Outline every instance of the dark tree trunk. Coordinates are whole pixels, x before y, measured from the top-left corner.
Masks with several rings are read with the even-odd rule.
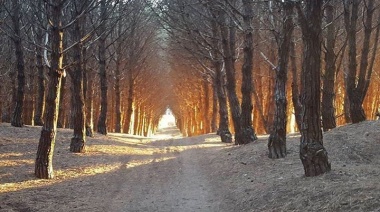
[[[243,17],[244,25],[244,46],[243,50],[244,58],[242,69],[242,83],[241,90],[242,96],[240,121],[241,127],[241,140],[236,144],[246,144],[255,141],[257,138],[254,130],[252,124],[252,112],[253,108],[252,101],[252,86],[253,78],[252,80],[253,62],[253,30],[252,26],[253,12],[252,5],[251,1],[247,0],[243,0],[244,13]]]
[[[334,87],[336,76],[336,56],[334,51],[335,45],[335,34],[334,11],[334,7],[331,2],[327,2],[326,7],[325,5],[327,27],[326,43],[325,62],[325,72],[323,76],[322,104],[322,122],[323,130],[327,131],[336,127],[335,112],[334,102],[335,98]]]
[[[59,128],[64,128],[66,125],[66,118],[65,105],[63,104],[66,93],[65,87],[66,85],[66,78],[64,77],[61,79],[60,94],[59,98],[61,99],[58,101],[62,103],[60,104],[59,105],[58,121],[57,126]]]
[[[61,81],[64,71],[62,68],[63,50],[63,32],[60,28],[60,23],[62,11],[62,2],[59,0],[51,0],[48,5],[52,24],[51,29],[51,66],[49,72],[49,82],[46,101],[46,108],[44,116],[45,118],[45,122],[42,128],[41,135],[39,142],[35,166],[35,176],[38,178],[49,179],[54,177],[53,170],[53,164],[52,164],[57,125]]]
[[[321,23],[322,25],[322,7],[323,1],[305,0],[305,12],[302,11],[300,4],[297,4],[297,8],[301,27],[304,46],[301,81],[302,85],[301,101],[302,107],[301,143],[300,146],[300,158],[304,166],[305,176],[316,176],[322,174],[331,170],[331,165],[328,160],[327,152],[323,145],[323,140],[321,128],[320,112],[321,104],[320,100],[321,94],[320,88],[321,84],[321,54],[322,32]]]
[[[292,18],[293,12],[293,2],[287,2],[283,3],[284,15],[283,27],[281,33],[277,39],[279,47],[278,52],[279,59],[278,60],[278,65],[275,70],[276,74],[275,93],[275,114],[273,126],[273,130],[270,135],[268,142],[269,158],[281,158],[286,157],[287,152],[286,147],[286,135],[287,113],[287,95],[286,90],[287,76],[287,72],[291,42],[292,35],[293,31],[293,22]]]
[[[13,112],[11,121],[11,125],[17,127],[23,127],[23,110],[25,86],[25,76],[24,55],[21,36],[20,23],[21,12],[20,11],[21,4],[20,4],[19,0],[13,0],[12,3],[12,8],[13,12],[12,17],[13,28],[14,36],[12,37],[15,47],[16,64],[17,72],[17,92],[15,106]]]
[[[73,89],[72,93],[73,99],[72,97],[73,102],[72,115],[73,126],[74,130],[70,145],[70,152],[81,153],[85,152],[85,143],[86,139],[85,128],[85,108],[84,99],[83,80],[83,76],[82,55],[82,50],[81,33],[81,23],[82,18],[78,18],[76,22],[72,31],[72,38],[75,42],[79,43],[73,47],[74,70],[70,71],[71,78]],[[81,3],[77,0],[77,4]]]
[[[117,55],[115,71],[115,110],[116,116],[115,127],[115,131],[116,133],[120,133],[122,128],[121,111],[121,100],[120,81],[120,70],[121,56],[121,52],[119,48],[118,47]],[[121,46],[120,44],[117,46]]]
[[[349,102],[350,116],[353,124],[366,120],[366,116],[362,105],[368,89],[372,72],[372,70],[368,69],[368,62],[369,56],[371,35],[373,30],[372,21],[374,10],[374,1],[368,1],[364,9],[366,16],[364,20],[364,35],[361,53],[359,71],[357,71],[357,41],[356,37],[357,31],[357,23],[359,19],[358,13],[359,13],[361,1],[351,1],[353,2],[344,1],[344,18],[346,31],[348,39],[348,45],[349,49],[348,58],[348,73],[347,75],[346,90]]]
[[[226,86],[227,94],[234,127],[235,133],[235,144],[239,145],[240,144],[244,144],[241,137],[241,122],[240,118],[241,114],[240,105],[236,92],[236,86],[235,65],[234,50],[233,46],[235,46],[234,34],[235,30],[233,30],[234,26],[229,29],[228,25],[230,25],[226,22],[227,18],[225,12],[221,12],[220,19],[221,17],[220,26],[221,38],[223,53],[223,57],[227,81]]]
[[[227,103],[227,99],[224,87],[225,81],[224,77],[222,73],[222,61],[221,56],[218,51],[219,45],[219,40],[220,34],[216,20],[220,17],[212,8],[211,10],[214,20],[211,22],[213,38],[212,42],[213,50],[213,67],[215,74],[213,81],[214,92],[216,92],[219,106],[219,126],[217,132],[217,134],[221,137],[221,141],[225,143],[232,143],[232,136],[229,129],[228,110]]]
[[[295,45],[294,41],[291,42],[290,51],[291,52],[290,59],[291,64],[292,80],[292,86],[291,84],[292,90],[292,101],[294,109],[294,113],[297,126],[298,130],[301,130],[301,113],[302,107],[300,101],[300,94],[298,85],[299,83],[297,71],[296,54],[295,49]]]
[[[37,81],[37,91],[36,106],[36,110],[34,118],[34,124],[38,126],[42,126],[43,124],[43,115],[45,107],[45,80],[44,71],[43,58],[42,53],[43,55],[43,49],[37,45],[35,49],[36,53],[36,66],[38,74]],[[36,38],[37,42],[41,45],[43,45],[43,32],[41,28],[37,28],[39,29],[36,29]],[[38,8],[42,8],[42,2],[38,0]],[[37,16],[38,15],[41,20],[42,18],[41,12],[38,12]]]
[[[103,135],[107,135],[107,92],[108,88],[106,68],[106,34],[104,33],[106,29],[106,22],[107,18],[106,9],[106,0],[102,0],[100,4],[100,10],[102,22],[100,26],[99,27],[99,32],[103,34],[100,35],[99,42],[99,72],[101,92],[101,108],[97,126],[97,131]]]

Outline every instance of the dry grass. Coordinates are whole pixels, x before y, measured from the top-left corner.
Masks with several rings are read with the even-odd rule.
[[[221,155],[215,156],[212,160],[213,165],[218,171],[209,176],[217,181],[216,190],[227,185],[231,192],[218,192],[225,201],[226,207],[238,211],[380,211],[380,121],[367,121],[359,124],[343,126],[326,133],[324,137],[324,143],[329,155],[329,159],[332,164],[332,171],[324,175],[311,178],[303,177],[303,167],[298,155],[299,141],[299,134],[288,135],[287,141],[288,145],[288,156],[283,159],[273,160],[267,158],[267,136],[261,136],[258,142],[244,146],[236,146],[223,150]]]

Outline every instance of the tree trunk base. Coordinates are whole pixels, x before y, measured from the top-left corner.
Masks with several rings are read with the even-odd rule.
[[[240,134],[237,137],[236,135],[235,141],[237,145],[241,145],[246,144],[253,142],[258,139],[252,127],[248,127],[246,128],[241,130]]]
[[[97,129],[98,133],[105,135],[107,135],[107,129],[104,125],[104,127],[100,126],[98,126],[98,131]]]
[[[41,161],[36,161],[35,168],[35,176],[40,179],[53,179],[54,177],[53,171],[51,170],[49,170],[48,166]]]
[[[86,151],[85,146],[85,142],[83,138],[75,137],[74,136],[71,140],[70,147],[70,151],[76,153],[84,153]]]
[[[88,126],[86,126],[86,136],[93,137],[93,131],[92,127]]]
[[[217,134],[221,137],[221,141],[224,143],[232,143],[232,136],[230,132],[228,131],[221,131],[219,129]]]
[[[272,134],[269,136],[268,145],[268,150],[269,152],[268,157],[272,159],[277,159],[286,157],[287,153],[286,148],[286,141],[276,134]]]
[[[305,176],[308,177],[317,176],[325,173],[331,170],[331,165],[328,160],[327,152],[326,150],[321,143],[317,142],[313,141],[315,142],[301,142],[300,149],[300,158],[303,164],[305,172]]]
[[[37,126],[43,126],[44,123],[43,122],[41,118],[35,118],[34,121],[34,125]]]

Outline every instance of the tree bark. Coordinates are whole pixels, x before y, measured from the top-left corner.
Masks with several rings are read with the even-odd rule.
[[[36,110],[34,118],[34,124],[38,126],[42,126],[43,124],[43,115],[45,107],[45,80],[44,71],[43,58],[42,53],[43,55],[43,49],[37,45],[35,49],[36,53],[36,66],[38,74],[37,81],[38,90],[37,91],[37,95]],[[41,28],[36,28],[36,39],[38,43],[38,44],[43,45],[43,32]],[[42,19],[42,12],[38,11],[37,12],[37,16],[39,16],[39,19]],[[38,8],[42,8],[42,2],[38,0]]]
[[[244,144],[241,137],[241,119],[240,121],[241,113],[240,104],[236,92],[236,85],[235,66],[235,62],[234,53],[235,49],[233,48],[235,42],[236,41],[232,39],[235,37],[234,33],[235,31],[232,26],[229,30],[228,24],[229,26],[229,21],[226,22],[227,18],[225,12],[223,11],[220,16],[221,20],[219,23],[220,25],[221,38],[223,53],[223,57],[227,81],[226,86],[227,94],[234,127],[235,133],[235,145]]]
[[[298,130],[301,130],[301,113],[302,107],[300,103],[300,95],[298,83],[299,85],[299,83],[297,71],[296,54],[295,49],[295,45],[294,41],[291,42],[290,51],[291,52],[290,59],[291,63],[292,81],[292,86],[291,84],[292,90],[292,101],[294,109],[294,113],[297,126]]]
[[[73,126],[74,130],[70,145],[70,151],[77,153],[82,153],[86,151],[85,146],[86,139],[85,126],[85,106],[84,101],[83,78],[84,72],[83,74],[82,57],[82,51],[83,45],[81,41],[82,36],[81,29],[81,23],[82,18],[78,18],[76,22],[72,31],[72,38],[74,41],[79,43],[73,47],[74,70],[70,71],[71,78],[73,87],[72,97],[73,103],[72,114]],[[77,11],[77,16],[78,16],[81,11]],[[81,3],[77,0],[78,5]]]
[[[212,111],[211,126],[211,130],[212,132],[216,132],[217,130],[217,124],[218,106],[218,99],[217,88],[214,82],[215,82],[215,79],[214,79],[213,78],[213,83],[212,85],[213,91],[212,102]],[[214,77],[215,78],[215,75]]]
[[[84,48],[82,49],[83,69],[83,90],[85,102],[85,107],[86,107],[85,111],[86,119],[85,117],[86,127],[86,136],[94,137],[93,136],[93,98],[94,94],[93,85],[93,75],[89,73],[92,70],[87,68],[86,49]]]
[[[210,96],[209,95],[209,85],[207,77],[204,77],[203,82],[204,93],[204,97],[201,102],[204,102],[203,119],[204,122],[203,127],[203,132],[205,134],[210,132],[211,125],[210,127],[209,111],[210,107],[209,100]]]
[[[58,120],[57,127],[60,128],[64,128],[66,125],[66,118],[65,105],[63,104],[66,93],[66,88],[65,90],[66,82],[66,77],[64,77],[61,79],[60,94],[59,98],[61,99],[58,101],[62,103],[60,104],[59,105]]]
[[[210,8],[213,16],[213,19],[211,23],[213,37],[212,41],[213,51],[212,49],[213,57],[213,67],[215,74],[213,81],[213,86],[217,95],[219,106],[219,124],[217,134],[221,137],[221,141],[225,143],[232,143],[232,136],[229,127],[227,100],[224,85],[225,81],[224,77],[222,73],[222,62],[221,56],[218,51],[219,45],[219,38],[220,36],[218,28],[217,18],[219,18],[218,13],[213,9],[215,8]]]
[[[327,152],[323,145],[323,140],[321,128],[320,111],[321,104],[320,100],[321,94],[320,88],[321,82],[321,53],[322,31],[321,25],[322,23],[322,7],[323,1],[305,0],[305,12],[302,11],[300,4],[297,4],[297,9],[302,31],[302,37],[304,45],[304,58],[302,62],[302,73],[301,77],[302,87],[301,94],[302,114],[301,136],[300,151],[300,158],[304,166],[305,176],[316,176],[322,174],[331,170],[331,165],[328,160]]]
[[[241,90],[242,96],[240,121],[241,127],[241,139],[239,144],[246,144],[257,140],[255,132],[252,125],[252,113],[253,107],[252,100],[253,84],[252,86],[253,78],[252,80],[253,62],[253,31],[252,24],[253,14],[252,3],[248,0],[243,0],[244,12],[243,18],[244,24],[244,47],[243,49],[244,59],[242,67],[242,83]]]
[[[325,72],[323,76],[322,104],[322,122],[323,130],[327,131],[336,127],[335,112],[334,99],[335,101],[335,91],[334,93],[335,88],[334,86],[336,78],[336,56],[334,51],[335,45],[335,34],[334,11],[334,7],[329,0],[325,6],[327,27],[325,61]]]
[[[279,45],[278,52],[279,59],[278,60],[278,65],[275,70],[276,74],[275,93],[275,114],[273,127],[268,142],[269,158],[274,158],[274,159],[286,157],[287,152],[286,147],[286,135],[287,113],[287,94],[286,90],[287,76],[287,72],[291,42],[292,35],[293,31],[293,22],[292,18],[293,8],[293,2],[283,2],[284,16],[283,27],[277,40]]]
[[[13,0],[12,3],[12,8],[13,12],[12,16],[12,20],[14,35],[12,39],[14,43],[15,47],[16,64],[17,70],[17,90],[16,101],[11,121],[11,125],[17,127],[23,127],[23,108],[25,96],[25,73],[24,56],[21,33],[20,25],[21,11],[20,13],[21,5],[19,0]]]
[[[46,101],[46,108],[44,116],[45,118],[45,122],[41,132],[35,164],[35,176],[38,178],[49,179],[54,177],[52,160],[53,160],[54,147],[56,135],[59,104],[61,80],[64,72],[62,68],[63,54],[63,32],[61,28],[61,16],[63,3],[59,0],[51,0],[49,3],[49,11],[51,19],[51,60],[51,66],[49,70],[49,83]]]
[[[100,3],[100,10],[102,22],[99,27],[99,31],[101,34],[99,40],[98,46],[99,52],[99,72],[101,92],[101,108],[97,126],[97,131],[103,135],[107,135],[107,92],[108,88],[106,68],[106,33],[105,35],[107,15],[106,12],[106,0],[102,0]]]
[[[371,35],[373,30],[372,21],[374,10],[374,1],[368,1],[368,3],[365,7],[366,16],[364,20],[364,34],[360,63],[359,72],[357,69],[357,41],[356,37],[357,29],[357,23],[359,18],[358,14],[360,9],[360,5],[361,1],[351,1],[353,2],[344,1],[344,19],[346,31],[348,39],[349,52],[348,55],[348,67],[347,84],[346,90],[349,102],[350,118],[351,116],[352,123],[357,123],[366,120],[365,112],[363,106],[363,102],[367,92],[372,72],[372,70],[368,69],[368,64],[370,45]]]

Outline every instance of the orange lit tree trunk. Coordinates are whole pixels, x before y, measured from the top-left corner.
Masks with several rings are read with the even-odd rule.
[[[23,127],[23,109],[25,94],[25,74],[24,55],[22,43],[21,31],[20,26],[21,8],[21,4],[19,0],[12,0],[12,11],[13,13],[11,19],[12,19],[13,29],[14,34],[12,37],[15,47],[16,64],[17,72],[17,92],[15,105],[11,121],[11,125],[17,127]]]
[[[272,131],[269,137],[268,144],[269,158],[281,158],[286,157],[287,153],[286,146],[286,137],[287,115],[287,95],[286,91],[287,77],[287,73],[289,57],[289,52],[290,48],[293,29],[293,22],[292,18],[293,12],[293,2],[286,2],[281,4],[283,4],[284,16],[284,20],[282,30],[277,38],[278,46],[278,65],[275,69],[276,74],[275,93],[275,113],[274,122],[273,126]]]
[[[301,81],[302,83],[301,102],[302,106],[302,113],[300,153],[300,158],[304,166],[305,176],[316,176],[324,173],[330,171],[331,165],[328,160],[327,152],[323,145],[323,140],[321,128],[320,112],[321,82],[321,64],[322,22],[322,7],[323,1],[305,0],[305,11],[302,11],[300,3],[297,3],[297,8],[302,34],[304,49],[303,56]]]
[[[61,20],[63,1],[59,0],[50,0],[48,4],[48,8],[51,26],[50,28],[51,34],[51,62],[49,70],[49,81],[46,102],[46,108],[44,116],[45,118],[45,122],[42,128],[40,139],[39,141],[37,155],[35,163],[35,176],[38,178],[49,179],[54,177],[52,160],[53,160],[54,147],[56,135],[59,104],[61,80],[64,72],[62,68],[63,54],[63,32],[61,28]]]

